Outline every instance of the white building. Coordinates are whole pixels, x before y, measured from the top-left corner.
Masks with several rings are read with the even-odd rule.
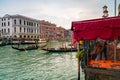
[[[1,23],[1,29],[2,35],[1,33],[2,38],[18,38],[33,39],[39,39],[40,37],[40,25],[39,20],[34,19],[20,15],[11,15],[5,14],[7,15],[3,16],[0,23]]]

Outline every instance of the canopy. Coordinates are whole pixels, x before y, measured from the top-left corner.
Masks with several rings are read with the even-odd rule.
[[[103,18],[95,19],[80,21],[76,21],[72,22],[72,26],[71,29],[73,32],[73,39],[76,41],[78,41],[82,39],[87,40],[94,40],[98,38],[100,38],[106,40],[111,40],[116,39],[119,35],[120,37],[120,17],[109,17],[107,18]]]

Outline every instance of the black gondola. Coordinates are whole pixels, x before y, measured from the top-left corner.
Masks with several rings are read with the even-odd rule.
[[[12,48],[20,51],[31,50],[35,50],[39,48],[38,46],[29,46],[26,48],[20,48],[12,46]]]
[[[31,50],[35,50],[39,48],[44,48],[44,47],[48,45],[46,44],[39,46],[36,44],[37,45],[32,45],[25,48],[20,48],[18,43],[18,47],[14,47],[12,44],[12,48],[20,51]]]
[[[52,48],[43,48],[41,49],[49,52],[76,52],[78,50],[75,48],[62,48],[58,49]]]

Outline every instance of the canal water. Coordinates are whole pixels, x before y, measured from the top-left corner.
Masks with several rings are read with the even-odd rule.
[[[19,51],[12,49],[10,45],[6,46],[0,47],[0,80],[77,80],[77,59],[75,57],[76,52],[60,53],[49,53],[39,49],[38,50],[26,51]],[[83,72],[81,72],[81,80],[85,80],[83,79],[84,75]]]

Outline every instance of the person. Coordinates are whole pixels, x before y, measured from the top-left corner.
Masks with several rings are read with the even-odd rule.
[[[104,57],[106,61],[107,59],[107,42],[105,40],[104,43],[103,42],[102,47],[100,55],[100,60],[102,60],[102,57],[104,53]]]
[[[101,49],[102,47],[98,41],[97,43],[96,41],[95,46],[93,50],[90,54],[91,59],[94,59],[95,60],[101,52]]]

